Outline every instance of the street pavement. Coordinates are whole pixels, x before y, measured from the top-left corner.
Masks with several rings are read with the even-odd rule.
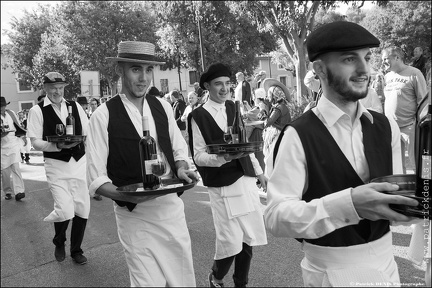
[[[112,201],[104,197],[102,201],[91,200],[91,210],[82,247],[88,260],[87,265],[76,265],[68,254],[70,225],[68,229],[68,239],[66,248],[67,258],[62,262],[57,262],[54,257],[54,247],[52,240],[54,229],[53,224],[42,221],[53,209],[53,201],[47,185],[43,165],[43,159],[40,153],[33,152],[29,164],[20,164],[26,188],[26,197],[21,201],[5,200],[3,192],[1,196],[1,287],[129,287],[130,283],[122,247],[118,239]],[[268,245],[254,247],[248,287],[295,287],[302,286],[300,263],[303,256],[300,243],[293,239],[276,238],[268,233]],[[191,237],[197,287],[208,286],[207,277],[213,261],[215,235],[207,190],[200,181],[197,186],[185,192],[181,197],[185,204],[185,210]],[[393,248],[399,268],[402,285],[407,287],[416,286],[424,286],[424,277],[425,265],[417,266],[406,258],[411,234],[411,227],[398,226],[393,228],[394,242]],[[233,287],[232,269],[224,279],[226,287]],[[265,199],[261,199],[264,209]]]

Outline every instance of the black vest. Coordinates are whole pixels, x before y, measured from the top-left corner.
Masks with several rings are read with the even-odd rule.
[[[231,161],[219,167],[201,167],[195,163],[196,166],[202,178],[204,185],[208,187],[221,187],[231,185],[244,175],[254,177],[256,176],[251,162],[250,157],[245,157]],[[209,112],[201,106],[191,112],[188,116],[188,123],[189,145],[193,157],[193,137],[191,125],[191,118],[193,118],[198,126],[207,145],[208,144],[225,144],[223,137],[224,133],[217,124]],[[225,103],[228,123],[233,123],[235,111],[235,107],[233,101],[226,101]]]
[[[318,199],[335,192],[351,187],[355,187],[365,184],[358,175],[349,162],[326,127],[313,112],[310,110],[293,122],[289,124],[296,129],[302,143],[305,153],[307,165],[308,183],[308,188],[303,195],[302,200],[309,202],[314,199]],[[362,127],[364,150],[370,173],[370,179],[392,174],[392,165],[391,128],[387,118],[382,114],[371,111],[374,121],[373,125],[366,116],[362,115],[360,119]],[[336,230],[322,237],[315,239],[303,239],[315,245],[337,247],[353,246],[370,242],[379,239],[389,231],[389,221],[385,220],[372,221],[364,219],[356,225],[347,226]],[[274,161],[278,152],[280,141],[284,133],[281,133],[275,146]]]
[[[141,138],[127,113],[119,94],[106,102],[109,113],[108,132],[109,138],[108,142],[109,148],[109,153],[107,163],[107,172],[114,185],[118,187],[142,182],[141,166],[139,148],[139,142]],[[168,118],[162,105],[154,96],[147,94],[146,98],[155,122],[158,137],[157,141],[171,168],[176,176],[176,171],[171,142],[169,134]],[[127,206],[130,212],[135,208],[136,204],[130,202],[113,200],[121,207]]]
[[[46,140],[46,136],[51,136],[56,135],[56,124],[62,124],[61,119],[57,115],[52,105],[43,106],[43,102],[38,104],[41,109],[43,117],[43,140]],[[50,158],[59,160],[69,162],[71,157],[72,157],[77,161],[85,155],[85,147],[84,143],[80,143],[80,144],[72,148],[68,149],[63,149],[58,152],[43,152],[44,158]],[[72,106],[72,114],[75,119],[75,135],[82,135],[82,126],[80,116],[78,111],[76,102],[70,101],[71,102],[65,101],[67,107]]]

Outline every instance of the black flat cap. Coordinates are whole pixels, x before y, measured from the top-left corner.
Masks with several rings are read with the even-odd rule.
[[[225,76],[231,78],[231,71],[229,67],[224,64],[220,63],[216,63],[211,65],[210,65],[207,70],[201,75],[199,84],[202,89],[206,90],[207,89],[203,86],[205,82],[209,82],[214,79],[220,77]]]
[[[334,52],[355,50],[374,47],[379,47],[380,41],[365,28],[355,23],[344,21],[336,21],[322,26],[311,32],[309,36],[307,37],[306,42],[309,60],[314,61],[320,55],[329,52]]]

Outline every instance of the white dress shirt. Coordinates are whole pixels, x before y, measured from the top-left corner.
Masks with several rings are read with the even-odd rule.
[[[351,196],[351,188],[344,189],[307,203],[301,198],[308,186],[307,164],[304,150],[299,137],[295,129],[289,125],[280,144],[275,165],[273,168],[273,151],[266,165],[268,171],[269,179],[267,187],[268,203],[264,215],[267,228],[273,235],[282,237],[305,238],[313,239],[321,237],[337,229],[350,225],[356,224],[361,220],[354,207]],[[367,184],[370,180],[369,170],[364,151],[362,128],[360,118],[363,114],[373,123],[373,117],[359,102],[356,116],[352,125],[351,118],[325,97],[321,97],[316,107],[312,110],[327,128],[348,160],[361,179]],[[392,134],[392,148],[393,174],[402,174],[400,139],[400,133],[396,122],[389,118]]]
[[[113,183],[107,176],[107,161],[109,152],[108,141],[109,136],[107,132],[109,119],[109,112],[105,102],[93,113],[90,122],[88,139],[87,144],[87,180],[89,184],[89,191],[92,196],[100,186],[106,183]],[[185,161],[190,166],[190,161],[188,155],[188,147],[175,121],[171,105],[166,101],[157,98],[163,106],[168,118],[169,132],[175,161]],[[142,122],[142,116],[136,106],[126,98],[125,94],[120,94],[122,102],[138,134],[142,137],[143,133]],[[158,153],[161,150],[157,138],[157,133],[155,123],[147,100],[145,98],[143,106],[143,115],[148,115],[150,134],[156,141]]]
[[[27,124],[27,135],[31,140],[32,145],[36,150],[40,151],[53,152],[58,152],[62,150],[57,148],[56,143],[52,143],[44,140],[43,137],[43,116],[42,111],[39,105],[34,105],[29,111],[28,119]],[[68,111],[66,103],[67,100],[63,99],[62,98],[60,110],[57,105],[52,102],[48,97],[44,97],[43,107],[50,105],[52,106],[55,112],[65,126],[66,126],[66,119],[68,115]],[[88,118],[86,113],[82,107],[77,104],[77,108],[79,113],[82,127],[82,135],[87,135]]]
[[[222,157],[224,156],[213,154],[208,154],[206,150],[206,144],[201,132],[193,118],[191,120],[192,130],[194,142],[194,157],[195,163],[199,166],[215,167],[219,167],[228,162]],[[227,127],[227,119],[225,103],[217,103],[210,99],[203,105],[204,109],[208,111],[215,120],[218,125],[222,131],[226,131]],[[260,165],[253,153],[248,156],[250,156],[256,175],[259,175],[263,173]]]

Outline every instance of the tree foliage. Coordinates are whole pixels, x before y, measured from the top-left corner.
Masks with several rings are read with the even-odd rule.
[[[153,6],[157,12],[159,45],[168,61],[166,67],[171,68],[178,66],[179,61],[181,66],[196,70],[200,74],[203,70],[201,59],[198,25],[198,19],[201,27],[204,62],[206,66],[216,62],[228,63],[233,71],[241,71],[251,75],[257,64],[256,55],[274,50],[276,46],[276,39],[269,33],[258,31],[257,26],[242,14],[233,13],[229,2],[225,1],[154,1]]]

